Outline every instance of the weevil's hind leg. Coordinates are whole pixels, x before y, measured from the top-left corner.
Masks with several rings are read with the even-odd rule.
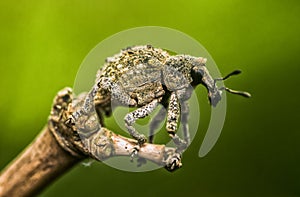
[[[190,136],[188,123],[189,115],[189,108],[188,101],[184,101],[181,106],[181,122],[183,131],[184,141],[186,142],[187,146],[190,144]]]
[[[180,114],[180,103],[178,98],[175,92],[172,92],[171,96],[170,97],[168,112],[167,116],[167,120],[166,129],[172,139],[177,147],[177,152],[181,153],[182,152],[186,149],[187,145],[187,143],[179,137],[176,133],[178,126],[178,122]]]
[[[150,124],[149,139],[149,143],[153,143],[154,139],[155,130],[156,130],[160,123],[164,120],[166,115],[166,111],[164,107],[162,107],[159,111],[158,113],[151,122]]]

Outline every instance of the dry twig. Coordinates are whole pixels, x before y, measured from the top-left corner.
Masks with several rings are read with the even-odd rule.
[[[118,135],[111,131],[103,127],[100,128],[89,137],[85,143],[80,137],[75,128],[67,127],[65,123],[67,116],[73,111],[71,103],[73,99],[71,89],[67,88],[58,93],[54,101],[48,123],[34,141],[1,173],[0,180],[0,196],[31,196],[36,194],[53,182],[56,178],[65,173],[76,164],[86,158],[90,157],[100,161],[109,158],[113,156],[130,155],[131,151],[137,144],[135,140]],[[168,169],[181,167],[181,163],[174,163],[173,160],[177,155],[174,148],[168,148],[163,145],[150,144],[145,143],[138,152],[138,156],[164,166]],[[91,146],[86,146],[87,143]]]

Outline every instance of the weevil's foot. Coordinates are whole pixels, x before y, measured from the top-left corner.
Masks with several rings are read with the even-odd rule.
[[[143,165],[147,163],[147,160],[144,158],[139,157],[137,160],[137,167],[141,167]]]
[[[139,146],[142,146],[147,140],[146,136],[142,134],[140,134],[136,137],[135,138],[138,142]]]
[[[138,151],[139,151],[141,146],[147,141],[147,138],[144,136],[146,135],[140,134],[139,135],[134,137],[137,141],[138,142],[136,146],[135,145],[132,151],[131,150],[130,159],[132,163],[134,161],[132,160],[136,157],[138,157]],[[146,161],[142,161],[142,158],[140,158],[139,157],[138,162],[138,167],[142,165],[144,163],[146,163]],[[140,159],[141,159],[140,161],[142,162],[139,162],[139,158]]]
[[[138,156],[138,152],[140,148],[140,146],[135,146],[132,151],[130,155],[130,161],[133,162],[134,158],[137,157],[138,157],[137,162],[137,167],[140,167],[144,164],[146,164],[146,159],[139,157]]]
[[[178,153],[174,153],[174,154],[169,156],[166,160],[166,163],[165,168],[169,171],[171,172],[174,171],[182,166],[181,159],[181,155]]]
[[[138,146],[134,146],[134,147],[130,154],[130,161],[133,162],[133,160],[136,156],[137,158],[138,152],[140,147]]]

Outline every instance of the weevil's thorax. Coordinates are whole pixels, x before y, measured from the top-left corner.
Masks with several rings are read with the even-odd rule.
[[[168,58],[165,65],[164,72],[164,77],[165,83],[168,89],[173,90],[179,89],[186,88],[192,84],[194,80],[192,74],[192,69],[197,65],[202,64],[201,61],[205,58],[200,58],[187,55],[175,55],[177,56],[172,56]]]

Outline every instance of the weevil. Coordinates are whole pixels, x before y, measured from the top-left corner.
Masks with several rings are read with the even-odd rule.
[[[246,97],[250,97],[250,93],[237,91],[224,87],[218,88],[216,82],[219,80],[224,80],[233,75],[240,74],[239,70],[234,71],[223,78],[213,79],[206,66],[206,58],[187,55],[171,55],[165,50],[148,45],[143,46],[136,46],[123,49],[120,53],[106,59],[105,65],[98,71],[95,84],[87,96],[81,109],[73,113],[68,122],[73,124],[81,117],[87,114],[95,107],[99,115],[105,114],[107,116],[111,115],[113,105],[121,105],[138,108],[127,114],[124,118],[125,125],[130,135],[138,142],[137,147],[133,152],[135,155],[138,150],[147,140],[146,136],[138,132],[133,126],[136,120],[143,118],[151,113],[157,108],[159,104],[163,105],[167,110],[162,108],[154,118],[150,124],[149,142],[153,144],[153,134],[159,124],[167,116],[166,126],[166,130],[176,145],[179,155],[187,147],[190,142],[188,128],[188,120],[189,110],[188,101],[191,96],[194,87],[200,84],[204,85],[208,92],[208,98],[211,105],[215,107],[221,99],[221,95],[223,90]],[[180,115],[182,120],[184,138],[182,140],[176,133]]]

